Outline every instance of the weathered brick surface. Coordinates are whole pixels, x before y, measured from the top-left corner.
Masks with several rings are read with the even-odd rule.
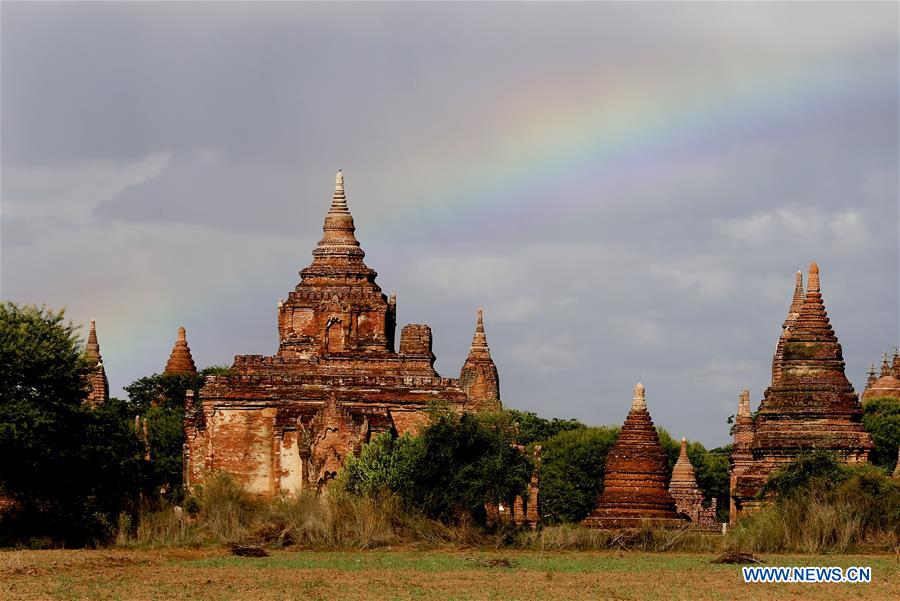
[[[755,418],[749,421],[739,412],[739,428],[735,427],[735,447],[732,459],[732,522],[736,521],[742,511],[755,509],[759,504],[755,496],[772,472],[795,459],[803,451],[817,449],[831,451],[848,463],[865,462],[873,445],[870,435],[863,430],[861,422],[862,408],[852,386],[845,376],[841,346],[831,326],[821,297],[818,266],[814,263],[810,267],[808,287],[801,307],[795,318],[789,317],[782,335],[783,339],[773,361],[773,384],[766,391]],[[751,459],[747,460],[746,438],[748,426],[753,434],[749,452]],[[742,437],[739,447],[738,434]]]
[[[343,177],[339,171],[331,206],[323,227],[323,236],[313,252],[313,263],[300,272],[301,282],[278,304],[277,319],[280,346],[274,356],[236,355],[230,374],[209,377],[198,397],[188,399],[184,476],[189,486],[201,482],[208,470],[223,470],[236,476],[250,489],[262,494],[320,488],[334,477],[347,457],[378,433],[416,433],[427,421],[426,407],[437,400],[463,412],[500,409],[498,373],[490,356],[480,311],[470,353],[459,379],[443,378],[435,370],[430,327],[413,323],[402,328],[398,351],[394,351],[397,316],[396,296],[387,297],[375,281],[377,273],[366,265],[344,194]]]
[[[639,383],[635,386],[632,406],[616,442],[607,456],[602,490],[594,511],[583,521],[586,526],[601,528],[639,527],[644,522],[663,527],[684,525],[688,520],[677,513],[674,500],[668,490],[668,469],[667,460],[646,405],[644,386]]]

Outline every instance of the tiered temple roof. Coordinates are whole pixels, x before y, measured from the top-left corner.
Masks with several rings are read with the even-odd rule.
[[[685,524],[686,520],[676,512],[675,502],[667,489],[668,473],[668,463],[646,405],[644,386],[639,382],[634,389],[633,403],[617,440],[607,456],[602,492],[594,510],[584,521],[587,526],[601,528],[637,527],[646,522],[661,526],[675,526]]]
[[[197,370],[186,339],[186,330],[183,326],[178,328],[178,337],[174,345],[164,370],[164,374],[169,375],[197,375]]]
[[[866,461],[872,442],[870,435],[863,430],[861,422],[862,409],[855,392],[845,375],[841,346],[831,326],[822,300],[818,266],[813,262],[810,267],[807,290],[798,315],[785,330],[780,363],[773,367],[773,383],[766,391],[752,425],[751,462],[746,462],[746,450],[738,442],[738,433],[746,437],[745,429],[735,428],[735,451],[732,457],[732,497],[735,513],[756,504],[755,495],[773,471],[797,457],[803,450],[820,449],[834,452],[848,463]]]
[[[89,391],[84,403],[89,406],[95,407],[105,402],[109,399],[109,388],[108,381],[100,352],[100,349],[96,332],[96,324],[94,319],[91,319],[89,334],[84,355],[85,359],[91,367],[86,379],[89,387]]]

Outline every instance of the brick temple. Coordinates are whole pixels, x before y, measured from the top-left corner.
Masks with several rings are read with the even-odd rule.
[[[313,251],[313,262],[300,272],[300,282],[277,307],[278,349],[274,356],[236,355],[230,374],[209,377],[199,394],[189,395],[186,405],[185,481],[189,487],[201,482],[209,470],[221,470],[232,475],[250,491],[261,494],[320,489],[340,471],[345,459],[376,435],[386,432],[396,435],[419,430],[428,420],[426,409],[435,401],[465,412],[500,410],[499,379],[486,339],[482,314],[479,309],[473,342],[459,378],[443,378],[435,371],[431,328],[423,324],[408,324],[400,330],[399,349],[395,350],[397,309],[396,296],[387,297],[376,282],[376,272],[366,265],[345,196],[343,174],[338,171],[331,205],[324,222],[323,237]]]
[[[632,405],[618,438],[607,456],[602,490],[595,508],[583,523],[590,527],[609,529],[639,527],[644,523],[666,527],[687,525],[688,519],[677,512],[675,502],[667,487],[669,478],[667,457],[660,444],[658,434],[647,409],[644,386],[639,382],[635,387]]]
[[[813,262],[810,267],[807,290],[803,290],[802,275],[798,274],[792,302],[773,358],[772,384],[766,391],[755,416],[751,414],[748,391],[742,392],[733,432],[734,442],[731,460],[731,504],[730,521],[734,523],[742,512],[758,507],[762,502],[755,497],[770,475],[805,451],[824,450],[832,452],[848,463],[865,462],[873,445],[871,437],[861,426],[862,407],[846,375],[841,346],[831,326],[822,300],[818,266]]]

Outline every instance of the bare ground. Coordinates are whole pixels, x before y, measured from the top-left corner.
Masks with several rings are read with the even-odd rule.
[[[0,551],[0,600],[86,599],[159,600],[201,599],[218,600],[346,599],[361,600],[400,599],[517,600],[534,599],[691,600],[846,599],[900,599],[900,558],[893,556],[764,556],[767,565],[807,565],[872,566],[873,582],[869,584],[744,584],[739,566],[712,564],[710,555],[678,553],[544,553],[524,551],[489,552],[472,550],[421,551],[408,549],[343,552],[323,551],[279,551],[266,558],[239,558],[221,549],[158,549],[150,550],[98,550]]]

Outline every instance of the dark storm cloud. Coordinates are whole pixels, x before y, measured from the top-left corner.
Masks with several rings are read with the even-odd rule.
[[[67,307],[78,322],[95,316],[114,393],[129,381],[162,368],[177,326],[185,323],[198,364],[227,363],[236,354],[273,352],[275,300],[292,288],[318,237],[334,170],[344,167],[359,237],[384,289],[400,293],[400,321],[432,324],[440,373],[456,375],[469,345],[475,307],[483,305],[506,404],[595,423],[617,423],[627,410],[632,384],[642,379],[656,423],[708,443],[724,443],[740,386],[760,399],[796,271],[816,259],[823,272],[823,293],[854,382],[862,384],[864,368],[899,340],[897,4],[395,4],[229,3],[31,4],[3,2],[2,9],[2,298]],[[570,151],[582,131],[647,137],[642,145],[608,144],[603,159]],[[549,152],[567,158],[552,172],[537,158]],[[641,130],[643,119],[661,121],[658,132]]]

